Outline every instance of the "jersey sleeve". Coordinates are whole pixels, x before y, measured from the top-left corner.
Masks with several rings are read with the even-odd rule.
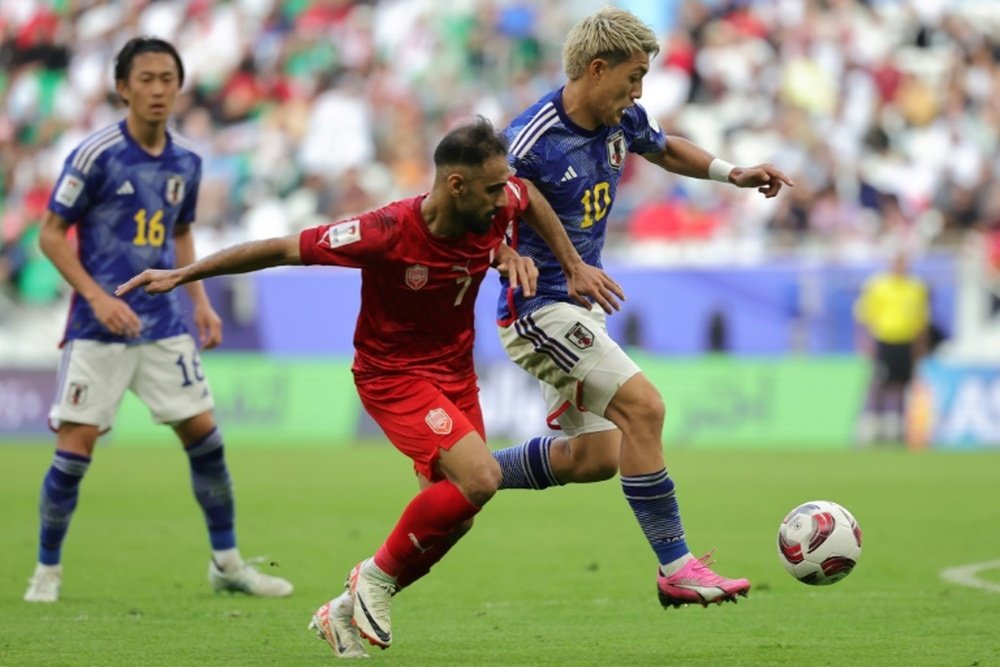
[[[95,188],[94,184],[99,179],[102,172],[101,161],[97,160],[90,168],[86,174],[74,165],[79,146],[67,158],[60,176],[50,196],[48,207],[50,211],[62,217],[69,222],[73,223],[82,218],[90,206],[92,193]]]
[[[202,170],[202,164],[200,159],[198,159],[190,186],[186,194],[182,209],[177,220],[178,224],[189,224],[195,221],[197,205],[199,195]]]
[[[508,191],[508,202],[507,206],[512,218],[519,217],[530,205],[527,186],[523,180],[516,176],[512,176],[508,181],[507,185]]]
[[[637,102],[627,110],[622,123],[625,130],[630,152],[641,154],[662,152],[666,145],[667,138],[655,119],[648,114],[644,107]]]
[[[514,173],[519,177],[533,181],[538,181],[541,170],[541,161],[538,156],[535,145],[525,151],[508,152],[508,164],[514,169]],[[504,135],[513,148],[515,141],[523,126],[516,126],[512,125],[505,130]],[[542,143],[541,139],[536,144]]]
[[[377,263],[385,257],[393,244],[396,227],[388,225],[384,216],[373,211],[356,218],[324,224],[304,230],[300,235],[300,256],[303,264],[333,265],[354,268],[364,268]]]

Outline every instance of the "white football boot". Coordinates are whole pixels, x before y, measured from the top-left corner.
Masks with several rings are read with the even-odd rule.
[[[39,563],[36,567],[35,571],[29,582],[29,587],[23,597],[26,602],[42,602],[49,603],[58,601],[61,582],[62,570],[61,565],[50,566]]]
[[[384,649],[391,645],[391,599],[397,588],[393,579],[377,568],[371,558],[356,565],[349,575],[350,591],[354,601],[353,622],[362,636],[369,640],[371,644]]]
[[[354,603],[348,588],[341,595],[318,608],[309,623],[308,629],[316,631],[317,636],[328,643],[338,658],[353,659],[363,659],[369,657],[364,649],[358,629],[353,625],[352,620],[354,608]]]
[[[254,559],[247,561],[242,561],[235,567],[224,569],[219,567],[213,558],[209,563],[208,577],[212,587],[216,592],[226,591],[235,592],[240,592],[260,597],[284,597],[290,595],[294,589],[291,583],[280,577],[264,574],[253,566],[263,559]]]

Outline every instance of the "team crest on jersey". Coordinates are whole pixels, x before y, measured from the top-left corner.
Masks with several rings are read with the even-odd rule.
[[[359,241],[361,237],[360,225],[357,219],[350,220],[330,225],[324,233],[322,239],[328,247],[335,248]]]
[[[626,155],[626,145],[623,131],[619,130],[610,135],[606,141],[609,163],[614,169],[621,169],[624,163]]]
[[[418,264],[407,267],[405,274],[405,281],[407,286],[411,289],[416,291],[422,288],[427,284],[429,272],[428,267]]]
[[[74,406],[79,406],[84,404],[87,396],[88,386],[85,384],[75,382],[71,382],[68,389],[68,402]]]
[[[592,347],[594,343],[594,336],[592,332],[579,322],[576,322],[566,335],[566,337],[573,345],[582,350]]]
[[[453,422],[451,418],[443,408],[434,408],[428,412],[424,420],[433,432],[440,435],[446,435],[452,432]]]
[[[178,175],[172,175],[167,178],[165,193],[165,199],[169,205],[177,205],[184,199],[185,183],[183,178]]]

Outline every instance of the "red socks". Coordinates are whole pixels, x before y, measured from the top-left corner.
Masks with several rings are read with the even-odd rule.
[[[471,504],[454,484],[446,479],[435,483],[417,494],[405,509],[397,524],[384,543],[374,554],[375,564],[384,572],[398,579],[408,579],[399,582],[401,586],[411,583],[424,574],[443,556],[454,542],[446,540],[460,524],[478,513],[480,508]]]

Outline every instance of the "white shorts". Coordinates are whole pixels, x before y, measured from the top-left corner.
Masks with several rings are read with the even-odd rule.
[[[553,420],[558,420],[558,425],[569,437],[614,429],[615,425],[603,417],[608,405],[625,381],[642,371],[607,333],[605,313],[596,303],[589,311],[569,303],[556,303],[544,307],[500,329],[500,339],[509,357],[519,366],[540,380],[543,396],[547,404],[550,426],[554,427]]]
[[[131,346],[120,343],[108,343],[90,340],[70,340],[64,347],[57,383],[57,393],[49,415],[50,426],[55,429],[63,422],[97,425],[103,433],[111,427],[126,389],[130,389],[147,405],[156,423],[176,423],[213,409],[214,404],[208,384],[205,378],[196,346],[190,335],[183,334],[149,343]]]

